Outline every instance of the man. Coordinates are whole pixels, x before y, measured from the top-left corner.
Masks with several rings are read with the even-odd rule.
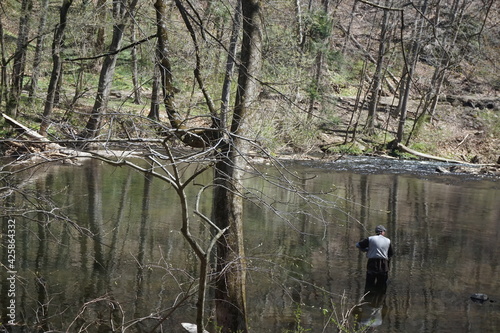
[[[360,250],[367,253],[368,260],[367,265],[367,271],[365,289],[385,289],[387,281],[389,268],[389,261],[393,254],[391,242],[389,238],[385,237],[386,228],[379,224],[375,229],[376,236],[371,236],[360,241],[356,245]]]

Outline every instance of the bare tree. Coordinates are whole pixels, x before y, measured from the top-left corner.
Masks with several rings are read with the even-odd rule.
[[[224,82],[222,88],[221,104],[220,119],[220,126],[225,129],[227,125],[227,120],[229,112],[229,107],[231,86],[232,78],[236,61],[236,50],[238,38],[241,28],[241,0],[237,0],[234,12],[232,29],[231,34],[226,63],[226,66],[224,78]]]
[[[141,88],[139,82],[138,64],[137,51],[137,46],[131,48],[132,71],[133,92],[134,98],[134,103],[138,104],[142,104]],[[136,22],[131,23],[131,44],[135,45],[136,39],[137,29]],[[131,14],[135,21],[136,19],[136,10]]]
[[[417,10],[417,15],[416,15],[410,39],[410,45],[408,50],[405,50],[405,46],[403,46],[404,63],[400,86],[400,98],[398,106],[399,118],[397,134],[396,141],[402,143],[405,132],[405,126],[408,108],[408,103],[410,99],[410,94],[414,78],[415,69],[422,46],[423,31],[426,24],[425,16],[428,9],[428,0],[424,0],[422,5]],[[401,16],[401,31],[402,33],[405,26],[404,16],[404,12],[400,10]]]
[[[228,139],[217,159],[214,178],[215,182],[214,196],[213,217],[219,229],[228,228],[228,232],[219,241],[217,249],[217,271],[221,273],[216,282],[216,309],[217,323],[223,327],[223,332],[248,331],[246,307],[246,266],[244,250],[242,209],[243,211],[243,190],[242,185],[247,155],[251,146],[248,141],[256,111],[253,105],[258,93],[258,83],[257,78],[261,69],[262,27],[260,1],[256,0],[242,0],[243,36],[241,50],[241,62],[238,75],[238,84],[232,122]]]
[[[133,12],[138,0],[121,0],[117,1],[113,1],[113,18],[114,20],[112,41],[109,47],[109,52],[106,56],[103,63],[100,74],[97,92],[94,105],[82,136],[88,138],[94,138],[98,136],[100,132],[102,124],[102,118],[106,110],[111,90],[112,80],[115,71],[116,63],[118,56],[117,50],[119,50],[122,41],[125,28],[131,12]]]
[[[39,133],[44,136],[50,123],[49,118],[52,113],[56,99],[57,91],[62,75],[62,66],[63,62],[61,56],[63,47],[68,16],[68,12],[72,4],[73,0],[64,0],[59,10],[59,22],[56,27],[52,44],[52,71],[49,84],[44,107],[43,118],[40,126]]]
[[[37,41],[35,49],[35,52],[32,69],[31,82],[29,88],[29,96],[31,97],[35,96],[37,91],[38,85],[38,81],[41,69],[40,67],[43,57],[44,42],[46,35],[45,29],[46,27],[49,0],[42,0],[41,3],[41,7],[39,15],[39,20]]]
[[[371,87],[371,97],[368,106],[368,114],[366,124],[367,133],[373,134],[374,130],[376,113],[382,88],[382,84],[384,80],[384,74],[386,66],[385,61],[387,51],[390,47],[389,32],[390,19],[392,15],[391,11],[387,9],[383,9],[383,15],[380,29],[378,53],[376,64],[375,73],[374,71]],[[386,0],[386,6],[390,8],[390,0]]]
[[[31,21],[31,17],[33,6],[33,0],[23,0],[21,4],[21,16],[19,24],[17,43],[16,50],[14,56],[14,60],[12,78],[12,83],[10,88],[10,92],[6,107],[7,114],[13,117],[17,117],[20,96],[22,91],[25,72],[26,60],[28,48],[28,41]]]
[[[224,332],[247,331],[245,282],[246,284],[246,268],[243,241],[242,205],[243,201],[242,190],[243,171],[250,145],[247,137],[251,132],[254,113],[253,104],[257,95],[258,76],[261,65],[262,22],[260,16],[260,3],[256,0],[242,0],[243,35],[236,98],[230,129],[223,138],[210,130],[198,131],[191,131],[186,128],[185,123],[174,104],[173,97],[175,90],[172,85],[172,75],[169,58],[168,45],[168,36],[164,22],[166,3],[160,0],[154,4],[157,10],[158,34],[158,42],[157,55],[160,66],[164,103],[170,122],[179,138],[186,144],[194,147],[217,148],[217,161],[214,167],[214,197],[212,217],[216,230],[225,232],[217,244],[217,271],[219,275],[216,281],[216,323],[221,326]],[[218,122],[213,103],[205,88],[200,75],[200,65],[196,35],[186,10],[180,1],[175,2],[191,35],[196,51],[196,66],[194,74],[199,86],[203,93],[209,110],[211,111],[214,129],[225,134],[224,124]],[[199,314],[197,322],[199,333],[204,329]],[[205,254],[196,250],[201,261]]]
[[[5,39],[2,16],[0,16],[0,104],[4,100],[7,95],[7,65],[5,45]]]

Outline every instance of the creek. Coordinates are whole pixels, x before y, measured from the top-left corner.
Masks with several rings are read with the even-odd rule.
[[[327,323],[332,314],[337,321],[363,297],[366,257],[354,246],[357,241],[372,234],[376,225],[384,225],[395,249],[387,291],[373,302],[353,310],[359,318],[373,324],[379,332],[499,332],[500,328],[500,185],[498,178],[436,173],[438,163],[410,162],[372,158],[353,158],[336,162],[312,161],[283,161],[284,168],[299,179],[302,188],[314,194],[314,201],[303,202],[297,194],[273,186],[258,176],[248,179],[248,188],[266,200],[266,204],[248,203],[245,207],[245,246],[249,264],[247,297],[251,332],[335,332],[333,323]],[[15,221],[16,320],[35,327],[76,332],[89,323],[96,323],[88,331],[110,331],[109,317],[125,325],[134,318],[146,318],[139,324],[131,324],[130,331],[145,331],[157,322],[151,315],[165,314],[182,299],[198,272],[197,260],[180,233],[180,212],[176,194],[170,186],[125,167],[114,167],[95,161],[87,161],[80,166],[58,165],[33,170],[14,181],[16,190],[3,200],[5,209],[2,227],[2,270],[0,308],[3,323],[7,322],[10,281],[6,279],[8,221]],[[171,333],[183,332],[180,322],[195,322],[195,299],[183,303],[164,321],[164,327]],[[192,222],[193,232],[202,243],[208,243],[210,230],[195,217]],[[206,191],[199,210],[210,216],[211,196]],[[475,293],[486,293],[491,299],[484,303],[474,302],[469,297]],[[258,165],[263,175],[279,177],[278,171],[265,165]],[[200,186],[187,188],[187,195],[194,199]],[[197,184],[209,183],[210,176],[208,172]]]

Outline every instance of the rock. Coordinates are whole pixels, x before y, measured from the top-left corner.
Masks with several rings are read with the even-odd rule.
[[[487,301],[488,301],[489,298],[488,295],[480,293],[475,293],[470,296],[471,300],[478,303],[483,303]]]
[[[439,166],[437,167],[436,168],[436,172],[443,173],[449,173],[450,171],[445,168],[444,168],[440,166]]]
[[[184,329],[190,333],[197,333],[197,326],[196,324],[186,323],[181,323]],[[209,332],[205,330],[202,332],[207,333]]]

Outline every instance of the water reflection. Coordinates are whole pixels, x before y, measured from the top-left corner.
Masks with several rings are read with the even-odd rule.
[[[250,268],[248,297],[253,332],[282,332],[295,329],[299,319],[301,327],[316,332],[331,331],[334,325],[326,321],[334,303],[338,307],[341,295],[347,295],[350,304],[355,305],[365,292],[364,282],[366,258],[352,245],[370,234],[376,225],[384,224],[395,246],[396,254],[391,264],[389,287],[385,293],[369,293],[365,298],[366,304],[358,309],[361,320],[384,332],[492,332],[500,330],[500,302],[473,303],[468,297],[475,292],[488,293],[493,300],[499,300],[500,251],[496,245],[500,235],[499,183],[493,180],[470,179],[462,180],[450,176],[425,174],[415,176],[387,172],[390,168],[378,173],[371,167],[369,172],[337,170],[334,164],[293,163],[287,166],[304,179],[302,186],[312,193],[325,193],[320,198],[335,203],[335,207],[303,204],[293,193],[279,191],[257,178],[251,179],[252,187],[266,194],[275,209],[281,212],[284,219],[257,205],[249,204],[245,207],[245,229]],[[17,299],[19,319],[43,329],[78,331],[93,322],[94,328],[106,330],[111,317],[116,324],[135,318],[149,318],[140,325],[129,324],[136,332],[150,326],[174,307],[180,307],[163,323],[169,332],[182,332],[181,322],[194,322],[193,302],[179,302],[190,292],[197,273],[197,263],[179,232],[179,214],[175,193],[165,184],[125,168],[113,168],[94,161],[82,167],[56,166],[44,171],[40,170],[19,182],[17,193],[4,199],[2,233],[6,235],[6,219],[14,217],[17,222],[18,290]],[[200,240],[207,239],[210,232],[201,223],[196,235]],[[1,321],[6,322],[6,298],[0,297]],[[204,214],[210,215],[210,197],[203,201]],[[2,264],[7,260],[5,242],[1,249]],[[6,294],[6,279],[0,280],[2,296]],[[191,198],[197,193],[195,188],[186,190]],[[23,215],[13,214],[19,207],[24,209]]]
[[[362,299],[362,305],[358,306],[354,313],[358,318],[358,326],[361,330],[369,327],[374,328],[378,327],[382,325],[387,310],[385,304],[386,292],[386,288],[365,288],[365,295]]]

